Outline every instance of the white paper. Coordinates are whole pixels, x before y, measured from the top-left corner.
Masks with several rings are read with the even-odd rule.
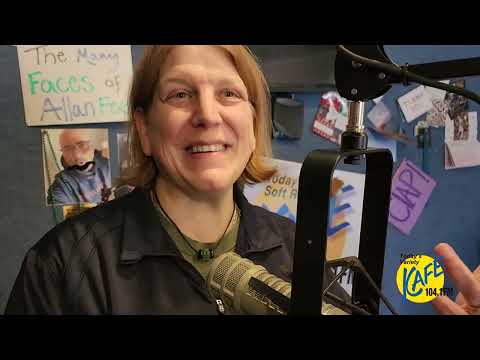
[[[432,99],[442,99],[442,101],[445,97],[446,91],[444,90],[431,87],[425,87],[426,92],[428,92],[428,93]],[[449,84],[449,80],[443,80],[439,82],[441,82],[447,84]]]
[[[132,62],[131,49],[129,45],[18,45],[17,48],[25,114],[26,126],[67,125],[84,123],[115,122],[128,121],[127,99],[132,75]]]
[[[445,143],[452,143],[454,140],[454,124],[452,120],[448,120],[450,121],[445,121]]]
[[[381,101],[384,96],[385,95],[382,95],[372,100],[376,103],[374,104],[377,104]]]
[[[445,122],[445,168],[448,169],[476,166],[480,165],[480,144],[477,137],[478,126],[477,113],[475,112],[468,112],[467,116],[468,120],[468,129],[465,129],[461,121],[463,113],[460,114],[457,118],[457,128],[455,132],[455,121],[451,120]],[[464,131],[468,131],[468,137],[465,138]]]
[[[336,118],[335,125],[335,127],[343,132],[344,131],[346,131],[346,126],[348,121],[348,117],[343,115],[344,114],[338,114]]]
[[[388,108],[383,102],[379,102],[371,109],[367,116],[370,121],[374,124],[376,128],[380,128],[384,125],[389,122],[391,118],[391,114]]]
[[[334,134],[334,130],[331,128],[317,121],[315,121],[314,124],[314,128],[318,129],[318,130],[323,132],[329,136],[333,136]]]
[[[469,132],[469,136],[468,141],[472,142],[476,142],[478,141],[477,136],[477,127],[478,123],[477,118],[477,112],[469,112],[468,114],[470,131]]]
[[[449,143],[445,144],[445,151],[449,151],[451,156],[453,163],[449,163],[445,162],[445,169],[453,169],[457,168],[479,166],[480,164],[480,142],[465,142],[463,143]]]
[[[432,109],[433,105],[429,93],[425,91],[425,86],[418,86],[418,87],[406,94],[398,98],[398,102],[404,115],[407,122],[410,122]]]

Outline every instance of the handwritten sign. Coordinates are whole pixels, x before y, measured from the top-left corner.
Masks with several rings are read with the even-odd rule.
[[[436,184],[435,180],[430,177],[408,160],[403,160],[393,177],[390,204],[389,222],[406,235],[409,235],[413,227],[418,220]]]
[[[429,93],[426,91],[424,86],[418,86],[418,87],[404,95],[398,98],[398,102],[404,115],[407,122],[410,122],[432,109],[433,105]]]
[[[27,126],[61,125],[87,123],[121,122],[127,120],[127,99],[132,73],[132,59],[130,45],[17,45],[26,122]]]

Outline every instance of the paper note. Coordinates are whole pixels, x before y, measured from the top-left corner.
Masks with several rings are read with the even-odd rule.
[[[444,100],[446,94],[446,90],[438,89],[439,88],[427,87],[426,85],[425,90],[428,93],[432,99],[439,99]],[[439,81],[445,84],[449,84],[449,80],[442,80],[444,81]]]
[[[476,166],[480,165],[480,142],[478,141],[477,134],[478,121],[476,112],[461,112],[452,120],[446,121],[445,126],[445,169],[451,169]]]
[[[445,143],[445,169],[449,170],[452,169],[467,167],[480,166],[480,142],[464,142],[462,143]]]
[[[348,117],[342,114],[338,114],[336,117],[335,126],[337,129],[343,132],[346,131],[346,127],[348,122]]]
[[[425,86],[418,86],[418,87],[406,94],[398,98],[398,102],[404,115],[407,122],[410,122],[432,109],[433,105],[429,94],[425,90]]]
[[[391,113],[388,108],[383,102],[379,102],[371,109],[367,116],[370,121],[374,124],[376,128],[381,128],[389,122],[391,118]]]
[[[426,203],[430,197],[432,192],[436,185],[436,181],[422,171],[409,160],[403,160],[396,172],[392,180],[392,188],[390,202],[389,222],[406,235],[409,235],[413,227],[417,222],[424,209]]]
[[[127,121],[127,98],[132,75],[132,59],[130,45],[18,45],[17,50],[19,63],[25,113],[25,121],[28,126],[63,125],[85,123],[112,122]]]

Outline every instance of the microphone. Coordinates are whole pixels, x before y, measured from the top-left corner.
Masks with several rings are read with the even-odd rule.
[[[291,293],[291,284],[268,272],[263,266],[257,265],[233,252],[228,252],[215,259],[207,278],[207,285],[214,298],[222,300],[226,307],[232,310],[236,313],[246,315],[287,315]],[[351,315],[346,312],[332,305],[322,301],[322,315]]]

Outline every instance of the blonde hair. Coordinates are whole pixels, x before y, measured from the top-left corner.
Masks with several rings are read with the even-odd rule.
[[[254,131],[256,142],[256,147],[238,181],[242,185],[246,183],[253,184],[267,180],[276,173],[276,169],[267,164],[263,157],[271,157],[271,133],[272,129],[271,120],[270,95],[266,80],[255,57],[248,47],[240,45],[215,45],[225,50],[231,57],[237,70],[247,89],[250,100],[254,108]],[[134,113],[139,108],[147,112],[151,107],[159,78],[160,68],[166,60],[170,52],[175,46],[171,45],[153,45],[145,47],[144,53],[135,68],[129,96],[129,119],[128,142],[129,153],[128,166],[123,175],[120,182],[135,186],[144,187],[153,181],[157,174],[157,169],[152,158],[144,154],[134,120]]]

